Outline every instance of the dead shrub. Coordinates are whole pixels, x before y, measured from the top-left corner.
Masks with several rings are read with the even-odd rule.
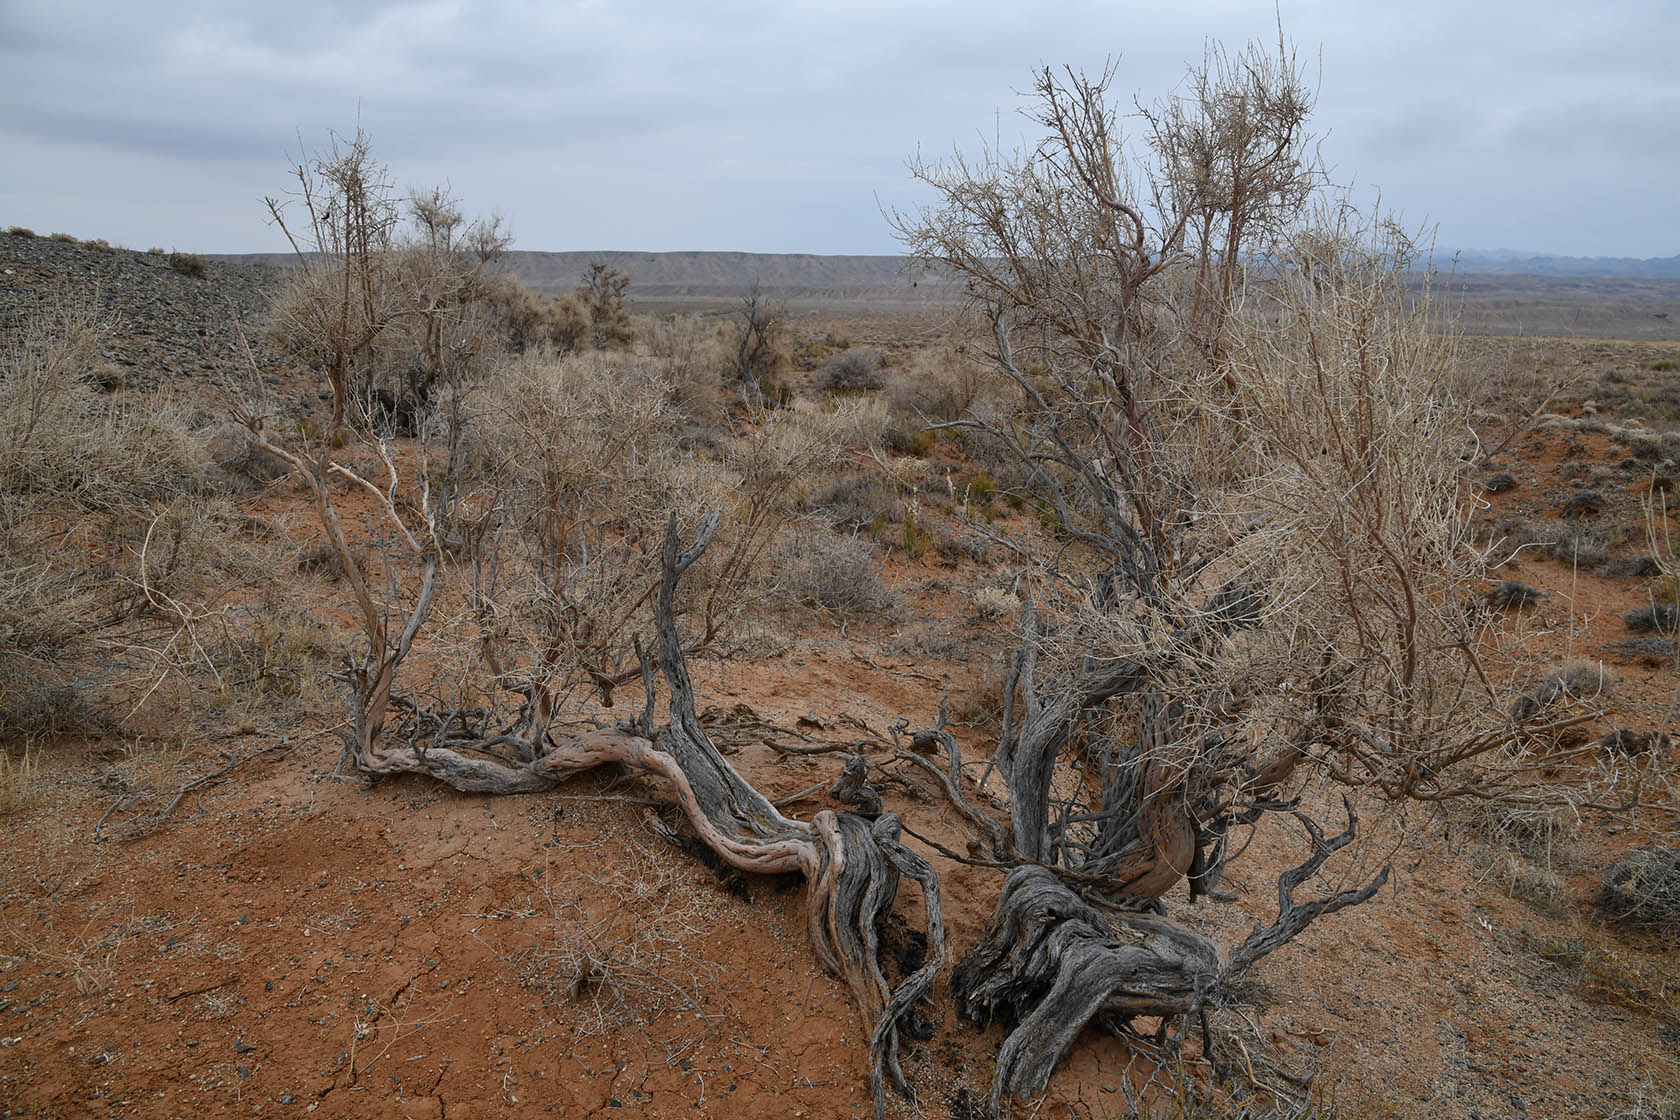
[[[987,369],[955,347],[944,346],[917,350],[906,368],[893,382],[888,395],[894,412],[918,418],[925,422],[948,422],[962,419],[980,402],[993,380]]]
[[[991,545],[986,539],[973,532],[967,532],[943,525],[936,533],[936,548],[945,556],[953,561],[965,559],[984,564],[991,560]]]
[[[881,561],[878,548],[873,542],[857,536],[837,537],[832,535],[807,533],[798,536],[778,557],[778,589],[800,605],[815,606],[846,613],[867,613],[883,610],[892,603],[892,596],[881,580]]]
[[[1615,682],[1601,662],[1573,660],[1553,668],[1514,702],[1511,714],[1518,721],[1530,720],[1547,708],[1559,704],[1607,699],[1614,689]]]
[[[265,485],[291,473],[291,468],[276,457],[262,448],[254,436],[242,426],[230,422],[217,428],[206,441],[206,450],[211,461],[227,475],[245,479],[256,485]]]
[[[1673,663],[1676,655],[1676,645],[1672,638],[1641,636],[1614,643],[1609,647],[1622,657],[1649,668],[1659,668]]]
[[[853,392],[879,389],[885,384],[881,371],[885,360],[880,351],[871,347],[853,347],[827,360],[819,372],[819,384],[828,392]]]
[[[1603,531],[1573,524],[1552,529],[1534,528],[1523,534],[1523,542],[1539,545],[1548,556],[1563,564],[1584,568],[1595,568],[1607,562],[1610,556],[1611,540]]]
[[[1486,594],[1489,605],[1497,609],[1520,609],[1532,605],[1545,597],[1544,593],[1519,580],[1505,580]]]
[[[182,497],[117,514],[105,525],[107,563],[122,592],[118,597],[132,604],[133,612],[149,611],[170,614],[216,598],[229,583],[263,578],[268,555],[261,542],[249,540],[245,517],[228,498]]]
[[[1606,498],[1601,492],[1591,489],[1584,489],[1575,492],[1568,497],[1560,508],[1560,515],[1566,518],[1583,518],[1596,516],[1602,512],[1606,503]]]
[[[0,721],[0,738],[25,744],[65,736],[90,735],[110,729],[113,721],[94,706],[84,687],[61,665],[39,665],[0,654]]]
[[[1532,907],[1540,912],[1556,916],[1566,912],[1571,900],[1567,887],[1562,878],[1549,867],[1543,866],[1515,853],[1506,852],[1496,860],[1493,872],[1501,888],[1507,895]]]
[[[1680,848],[1654,847],[1633,852],[1613,866],[1607,873],[1598,896],[1598,905],[1617,920],[1631,924],[1680,930]]]
[[[30,805],[34,798],[39,784],[39,765],[37,753],[26,746],[14,757],[10,749],[0,749],[0,819]]]
[[[342,577],[345,573],[342,559],[334,546],[326,542],[319,541],[304,548],[297,554],[295,563],[298,571],[321,576],[328,579],[336,579]]]
[[[517,350],[534,349],[547,346],[561,353],[569,353],[580,347],[588,330],[589,324],[586,312],[573,294],[549,298],[520,284],[516,277],[505,273],[488,279],[485,283],[483,298],[510,347]]]
[[[1639,556],[1627,557],[1610,565],[1610,575],[1616,578],[1629,579],[1649,579],[1662,575],[1661,562],[1653,555],[1648,554]]]
[[[1021,608],[1021,600],[1012,593],[996,587],[982,587],[970,595],[970,602],[976,616],[983,621],[992,621],[1017,617]]]
[[[649,357],[662,366],[676,408],[692,426],[687,435],[691,441],[721,440],[732,394],[725,393],[725,382],[734,377],[734,353],[721,330],[694,315],[676,315],[643,321],[635,330]]]
[[[209,652],[212,660],[217,666],[225,686],[237,693],[263,697],[300,698],[313,691],[324,676],[323,668],[341,657],[338,638],[328,626],[311,612],[287,607],[275,599],[256,608],[239,611],[226,623],[224,640]]]
[[[81,661],[94,653],[91,638],[106,610],[97,581],[54,554],[49,542],[13,532],[0,541],[0,635],[0,740],[23,742],[103,728],[106,722],[94,709],[83,682]]]
[[[563,899],[545,887],[546,914],[526,945],[508,954],[505,961],[518,979],[573,1022],[579,1039],[629,1030],[653,1041],[650,1033],[667,1014],[680,1009],[700,1014],[702,995],[717,982],[717,968],[689,949],[704,943],[711,923],[701,896],[664,848],[633,843],[613,852],[612,870],[587,876],[591,891],[566,891]],[[675,1047],[686,1026],[672,1036],[654,1040]]]
[[[817,493],[813,503],[814,507],[825,512],[833,527],[850,532],[879,529],[889,524],[903,523],[906,508],[889,482],[875,473],[838,478]]]
[[[979,661],[978,670],[967,677],[965,689],[955,695],[951,713],[959,720],[974,724],[995,724],[1000,720],[1010,683],[1011,662],[1009,657],[993,655]],[[968,657],[965,651],[961,656],[950,658],[960,663],[972,665],[974,660]]]
[[[852,342],[849,334],[842,328],[831,325],[825,329],[806,331],[791,340],[790,361],[796,369],[809,371],[818,369],[837,354],[851,348]]]
[[[1680,609],[1670,603],[1658,603],[1629,613],[1624,616],[1624,623],[1630,631],[1640,634],[1674,634],[1680,626]]]
[[[1625,756],[1649,754],[1659,750],[1667,750],[1672,742],[1668,733],[1660,731],[1638,731],[1619,727],[1606,733],[1599,741],[1600,748],[1608,754]]]
[[[1552,853],[1575,832],[1579,820],[1572,811],[1562,807],[1511,803],[1467,803],[1454,807],[1455,818],[1472,834],[1500,848],[1522,853],[1549,866]]]
[[[181,252],[172,252],[167,255],[167,262],[170,268],[182,275],[195,279],[204,279],[206,275],[206,260],[198,254]]]

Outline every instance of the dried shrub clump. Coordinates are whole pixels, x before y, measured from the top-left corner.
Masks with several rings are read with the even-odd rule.
[[[1560,876],[1550,868],[1508,851],[1498,859],[1493,870],[1503,891],[1511,897],[1547,914],[1558,915],[1568,911],[1570,900],[1568,889]]]
[[[1624,620],[1628,629],[1639,634],[1673,634],[1680,625],[1680,611],[1674,604],[1660,603],[1625,614]]]
[[[891,604],[891,594],[881,581],[881,561],[878,547],[870,540],[858,536],[838,537],[827,534],[804,534],[796,538],[779,556],[779,588],[799,604],[821,607],[847,613],[866,613],[883,609]]]
[[[206,261],[202,256],[193,253],[173,252],[168,254],[167,259],[169,266],[176,272],[194,279],[203,279],[206,275]]]
[[[1624,728],[1618,728],[1606,733],[1599,741],[1600,748],[1606,752],[1615,755],[1643,755],[1659,750],[1667,750],[1672,742],[1668,733],[1660,731],[1640,731]]]
[[[1544,593],[1519,580],[1505,580],[1488,592],[1487,599],[1489,605],[1497,609],[1521,609],[1532,605],[1546,597]]]
[[[1608,698],[1613,691],[1615,682],[1602,663],[1584,660],[1573,660],[1553,668],[1513,704],[1512,717],[1519,721],[1529,720],[1544,710],[1557,704]]]
[[[539,994],[547,1005],[563,1011],[579,1040],[629,1029],[646,1036],[672,1011],[700,1011],[702,998],[716,987],[719,969],[687,948],[702,941],[711,918],[688,876],[660,849],[634,843],[617,855],[621,865],[609,873],[589,874],[591,902],[582,897],[560,899],[545,891],[546,915],[525,946],[507,955],[506,963],[522,983]],[[657,1042],[679,1045],[679,1039],[661,1037]]]
[[[1614,917],[1631,924],[1659,927],[1680,931],[1680,848],[1655,847],[1634,852],[1613,866],[1606,875],[1598,899],[1599,906]]]
[[[889,403],[896,413],[935,423],[957,421],[982,405],[994,394],[995,376],[967,353],[946,345],[917,351],[900,377],[893,382],[888,394]]]
[[[1676,652],[1674,639],[1651,636],[1640,636],[1614,643],[1611,647],[1619,656],[1650,668],[1660,667],[1673,662]]]
[[[39,780],[39,765],[37,755],[26,746],[15,758],[8,749],[0,749],[0,819],[25,807],[33,800]]]
[[[884,360],[880,351],[871,347],[852,347],[828,360],[820,370],[820,383],[825,390],[832,392],[848,392],[880,389],[885,384],[881,372]]]
[[[1592,517],[1602,513],[1606,503],[1605,495],[1596,490],[1585,489],[1574,492],[1563,504],[1560,510],[1561,515],[1566,518]]]

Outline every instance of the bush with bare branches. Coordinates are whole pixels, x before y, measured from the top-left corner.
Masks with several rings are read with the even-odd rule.
[[[1044,560],[1011,679],[995,767],[1007,788],[1008,819],[993,819],[962,797],[954,766],[946,790],[971,819],[992,863],[1011,872],[984,938],[953,975],[953,993],[971,1018],[1010,1021],[991,1101],[1038,1093],[1085,1021],[1156,1016],[1173,1025],[1201,1019],[1221,988],[1324,914],[1370,899],[1387,880],[1386,867],[1309,902],[1295,897],[1358,832],[1352,789],[1381,801],[1470,798],[1547,806],[1622,799],[1614,778],[1557,746],[1574,713],[1521,725],[1510,709],[1521,659],[1498,620],[1464,606],[1486,583],[1486,561],[1470,533],[1465,466],[1475,454],[1467,406],[1456,397],[1455,336],[1414,282],[1418,251],[1400,229],[1321,197],[1307,121],[1313,98],[1288,47],[1214,51],[1173,99],[1142,108],[1142,141],[1125,136],[1107,98],[1111,77],[1039,71],[1030,116],[1044,137],[1031,151],[913,165],[938,201],[895,222],[913,255],[961,278],[991,339],[987,357],[1019,393],[1016,408],[948,422],[1010,451],[1043,513],[1072,547]],[[1307,858],[1280,879],[1278,920],[1226,953],[1159,912],[1166,892],[1186,882],[1191,900],[1218,892],[1232,834],[1273,813],[1293,818],[1308,840]],[[1302,806],[1341,803],[1336,836]]]

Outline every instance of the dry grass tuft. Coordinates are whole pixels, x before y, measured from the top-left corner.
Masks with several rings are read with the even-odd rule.
[[[168,253],[167,259],[169,266],[176,272],[194,279],[203,279],[206,275],[206,260],[198,254],[179,252]]]
[[[1552,869],[1511,852],[1506,852],[1495,861],[1492,872],[1501,890],[1509,896],[1543,913],[1555,916],[1567,913],[1572,899],[1563,879]]]
[[[718,968],[690,950],[689,946],[703,946],[710,930],[703,900],[668,846],[633,843],[615,851],[608,870],[587,877],[592,888],[562,900],[546,887],[547,915],[528,945],[509,954],[505,960],[521,982],[540,993],[548,1006],[562,1013],[579,1039],[632,1031],[647,1037],[658,1022],[673,1012],[691,1012],[703,1018],[702,995],[717,984]],[[687,1046],[665,1038],[664,1044]]]
[[[27,746],[15,758],[10,750],[0,749],[0,817],[7,816],[27,806],[33,801],[39,781],[38,755]]]
[[[1615,681],[1601,661],[1571,660],[1553,668],[1512,704],[1511,716],[1518,721],[1528,721],[1548,708],[1562,704],[1606,700],[1614,693]]]

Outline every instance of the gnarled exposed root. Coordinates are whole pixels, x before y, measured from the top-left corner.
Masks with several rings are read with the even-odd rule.
[[[951,987],[962,1013],[979,1024],[1001,1019],[1011,1030],[1000,1053],[990,1103],[995,1116],[1005,1091],[1022,1098],[1040,1094],[1086,1024],[1099,1015],[1119,1026],[1139,1017],[1159,1017],[1164,1025],[1200,1013],[1216,989],[1298,935],[1315,917],[1369,900],[1388,879],[1387,867],[1366,884],[1306,903],[1296,903],[1294,891],[1318,872],[1330,855],[1353,841],[1358,823],[1350,801],[1343,798],[1349,821],[1343,832],[1327,839],[1313,820],[1297,812],[1313,848],[1308,858],[1279,877],[1279,917],[1269,928],[1256,928],[1223,962],[1213,942],[1169,918],[1140,913],[1103,914],[1083,900],[1048,868],[1030,864],[1010,873],[980,944],[966,954],[953,973]]]
[[[981,1024],[1000,1019],[1013,1026],[999,1056],[990,1105],[996,1115],[1004,1091],[1023,1098],[1040,1093],[1086,1023],[1101,1013],[1124,1022],[1138,1016],[1181,1017],[1195,1009],[1221,973],[1219,956],[1211,941],[1175,922],[1146,914],[1126,914],[1112,924],[1044,867],[1026,865],[1011,872],[980,944],[966,955],[952,976],[952,990],[964,1014]]]
[[[612,729],[588,732],[558,745],[547,739],[510,743],[506,733],[475,742],[463,737],[449,739],[450,745],[390,745],[377,732],[360,735],[352,757],[365,774],[424,773],[466,792],[515,793],[549,789],[576,773],[610,762],[659,778],[663,794],[683,810],[701,840],[734,869],[768,874],[798,871],[808,878],[809,929],[814,949],[825,966],[848,983],[872,1032],[871,1071],[878,1115],[883,1109],[886,1082],[909,1095],[897,1054],[913,1008],[925,995],[944,960],[944,940],[937,875],[925,861],[900,843],[898,818],[820,811],[809,823],[785,817],[743,778],[712,743],[695,714],[694,697],[674,619],[677,578],[703,551],[717,525],[716,514],[706,519],[695,542],[681,550],[673,517],[668,527],[658,607],[659,663],[670,692],[668,725],[653,730],[649,716]],[[924,967],[892,989],[880,967],[877,923],[896,900],[901,874],[917,880],[922,887],[929,952]],[[653,673],[644,657],[644,681],[651,689]]]

